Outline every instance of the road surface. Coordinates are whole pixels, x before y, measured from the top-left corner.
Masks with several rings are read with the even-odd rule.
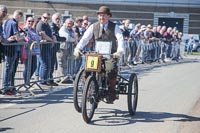
[[[200,113],[195,109],[200,109],[198,101],[200,98],[200,59],[186,59],[185,61],[177,63],[156,64],[148,65],[139,65],[133,68],[129,68],[125,69],[123,74],[127,75],[133,72],[137,72],[139,79],[139,95],[137,111],[135,116],[129,116],[127,105],[127,97],[120,95],[119,99],[113,104],[100,103],[95,113],[91,123],[87,124],[83,121],[81,113],[76,112],[73,105],[73,92],[72,85],[60,86],[55,89],[45,89],[47,93],[40,93],[38,89],[37,97],[20,98],[6,97],[0,96],[0,132],[11,133],[64,133],[68,132],[73,133],[101,133],[103,132],[118,133],[181,133],[190,132],[194,129],[193,133],[199,133],[200,121]]]

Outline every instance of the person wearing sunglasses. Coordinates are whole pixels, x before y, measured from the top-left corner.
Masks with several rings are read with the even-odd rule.
[[[40,49],[39,45],[40,41],[40,37],[37,33],[35,29],[33,27],[34,22],[34,18],[32,17],[28,17],[27,19],[24,27],[23,30],[26,31],[25,41],[29,44],[28,45],[27,44],[23,50],[22,50],[24,54],[21,54],[24,56],[20,57],[23,59],[24,65],[24,69],[23,74],[25,85],[29,79],[27,79],[27,72],[29,71],[28,68],[29,67],[31,68],[30,73],[30,78],[31,78],[33,74],[36,69],[37,64],[36,55],[39,55],[40,53]],[[28,56],[30,51],[29,48],[30,50],[30,45],[32,44],[34,43],[32,50],[31,62],[31,66],[28,66],[28,60],[29,60]]]
[[[48,13],[43,13],[41,17],[41,19],[38,23],[36,27],[36,31],[46,43],[41,44],[41,53],[37,58],[41,65],[40,67],[39,76],[41,80],[40,84],[43,85],[56,86],[59,84],[56,84],[53,80],[54,62],[55,63],[52,59],[54,43],[52,43],[56,41],[56,37],[53,34],[51,28],[49,24],[50,14]]]

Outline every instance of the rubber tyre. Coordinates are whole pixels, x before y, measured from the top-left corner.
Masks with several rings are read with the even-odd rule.
[[[85,84],[85,88],[83,92],[82,107],[82,116],[85,122],[88,123],[90,122],[94,114],[95,110],[97,106],[96,107],[97,103],[95,101],[97,94],[97,83],[93,77],[91,76],[90,75],[87,79]]]
[[[136,111],[138,99],[138,81],[137,76],[134,72],[133,75],[132,73],[129,79],[128,92],[127,98],[128,108],[128,110],[130,115],[134,115]]]
[[[82,104],[82,96],[85,84],[83,77],[83,75],[84,69],[83,69],[79,71],[76,76],[74,84],[73,93],[74,91],[73,96],[73,100],[75,109],[77,112],[81,112],[82,108],[81,110],[82,106],[81,108]]]
[[[198,47],[196,51],[200,53],[200,47]]]

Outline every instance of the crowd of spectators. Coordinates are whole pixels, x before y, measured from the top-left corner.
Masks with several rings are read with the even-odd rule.
[[[87,29],[91,24],[87,15],[75,19],[67,18],[61,26],[61,15],[58,13],[50,14],[47,12],[43,13],[40,18],[27,17],[25,24],[23,26],[19,26],[19,22],[23,20],[23,12],[19,10],[14,11],[13,15],[8,18],[9,19],[4,20],[7,14],[7,7],[1,4],[0,6],[0,59],[1,63],[4,65],[3,76],[3,86],[0,92],[6,95],[16,95],[17,93],[14,82],[16,72],[20,58],[23,60],[24,67],[23,76],[25,85],[31,77],[35,74],[40,84],[50,86],[57,86],[59,82],[63,80],[62,78],[70,75],[74,77],[81,67],[84,67],[84,57],[76,60],[73,56],[73,50]],[[124,45],[126,50],[121,61],[122,65],[127,65],[131,66],[136,65],[139,63],[156,62],[154,61],[163,62],[171,60],[177,61],[182,58],[180,52],[180,48],[182,33],[173,27],[159,26],[136,24],[131,28],[132,22],[128,19],[121,22],[120,28],[124,38]],[[90,51],[95,41],[90,40],[84,50],[86,51]],[[53,75],[56,68],[60,78],[55,81]],[[16,45],[21,43],[25,42],[29,45]],[[27,75],[28,70],[32,70],[29,72],[30,74],[28,78]],[[33,46],[31,52],[30,51],[30,46]],[[29,68],[31,63],[31,69],[27,69]],[[1,45],[3,44],[10,44],[8,45]],[[14,45],[9,45],[13,43]]]
[[[182,58],[181,51],[180,47],[182,43],[182,33],[177,30],[176,27],[157,26],[153,26],[149,24],[147,25],[136,24],[133,29],[130,29],[130,20],[125,20],[123,24],[121,27],[124,37],[125,41],[125,45],[127,48],[127,55],[125,54],[126,57],[129,65],[135,65],[139,62],[143,63],[159,61],[157,62],[165,62],[170,60],[174,60],[177,61]]]

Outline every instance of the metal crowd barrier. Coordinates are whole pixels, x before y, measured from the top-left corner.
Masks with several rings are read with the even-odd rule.
[[[63,75],[58,74],[57,66],[59,65],[57,62],[57,58],[56,54],[61,50],[59,46],[59,42],[49,43],[51,42],[43,42],[38,44],[36,43],[29,44],[27,43],[15,43],[3,44],[5,48],[4,50],[5,60],[1,62],[0,67],[0,71],[1,77],[0,82],[1,86],[0,90],[15,88],[18,90],[25,88],[31,95],[35,94],[29,89],[35,85],[41,90],[44,91],[40,84],[38,83],[49,81],[51,81],[62,78],[65,79],[69,77],[73,77],[74,76],[76,72],[75,67],[77,65],[74,58],[73,53],[74,46],[67,50],[67,67],[66,72],[63,73]],[[73,80],[72,78],[69,80]],[[39,76],[40,78],[37,77]]]
[[[1,77],[0,79],[1,89],[16,88],[19,90],[24,87],[24,88],[33,95],[35,94],[29,89],[35,85],[41,90],[44,91],[42,87],[41,87],[39,83],[54,80],[61,79],[59,83],[61,83],[66,80],[73,80],[73,78],[78,71],[81,65],[81,60],[75,60],[73,55],[74,45],[68,45],[65,50],[60,47],[61,42],[56,42],[52,43],[48,42],[42,42],[38,44],[34,43],[30,44],[26,43],[15,43],[3,44],[5,48],[4,51],[5,57],[5,61],[2,60],[0,67],[0,73]],[[160,41],[149,42],[145,42],[141,40],[135,42],[131,40],[124,42],[125,46],[125,53],[120,63],[124,64],[128,63],[132,58],[136,59],[141,62],[155,61],[160,60],[164,60],[167,55],[168,45],[160,40]],[[180,44],[176,42],[172,44],[172,47],[170,55],[173,59],[173,57],[179,57],[179,56],[183,58],[184,52],[184,47],[183,43]],[[133,51],[133,56],[129,57],[131,53],[130,49],[134,49]],[[66,53],[62,56],[62,60],[57,54],[61,54]],[[41,60],[45,61],[41,67]],[[64,71],[59,70],[59,68],[65,68]],[[39,48],[39,51],[36,50],[36,47]],[[133,43],[136,43],[133,48]],[[65,62],[60,62],[62,61],[63,58]],[[43,72],[43,77],[41,76]],[[46,75],[44,74],[46,71]],[[26,52],[26,54],[23,53]],[[40,78],[37,77],[40,76]]]
[[[141,63],[145,63],[159,61],[165,61],[166,58],[175,59],[183,58],[185,53],[184,48],[185,47],[184,43],[174,42],[173,41],[171,45],[165,43],[161,40],[152,41],[152,42],[142,40],[138,41],[135,41],[136,45],[136,47],[130,47],[134,40],[128,40],[130,41],[125,41],[125,52],[124,56],[127,56],[122,58],[125,60],[122,60],[125,64],[130,62],[131,59]],[[134,56],[132,57],[130,48],[135,49],[132,51],[134,54]],[[126,57],[130,57],[131,58],[126,58]],[[127,45],[128,43],[129,45]],[[128,47],[126,46],[130,46]]]
[[[1,72],[0,70],[1,76],[1,90],[9,89],[19,87],[17,86],[22,86],[24,84],[23,71],[23,65],[21,64],[20,55],[21,47],[27,44],[25,43],[14,43],[10,44],[3,44],[4,46],[4,54],[5,56],[4,61],[1,62]]]

